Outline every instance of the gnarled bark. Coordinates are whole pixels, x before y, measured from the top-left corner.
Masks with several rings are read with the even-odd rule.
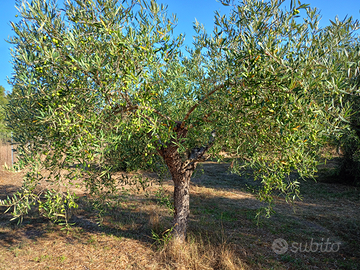
[[[189,189],[191,176],[195,169],[195,164],[190,164],[184,168],[177,147],[173,145],[161,150],[161,153],[170,171],[174,185],[174,209],[175,207],[173,226],[174,224],[174,236],[176,240],[183,242],[186,237],[186,233],[188,218],[190,211],[189,207],[190,203],[190,193]]]
[[[195,169],[195,164],[191,164],[193,165],[188,167],[186,170],[179,174],[173,175],[174,187],[174,206],[175,210],[174,217],[174,235],[176,239],[182,242],[185,241],[188,222],[188,218],[190,213],[190,180],[193,173]]]
[[[181,242],[185,241],[188,222],[188,218],[190,213],[190,183],[191,177],[196,168],[197,162],[202,159],[206,151],[210,148],[214,141],[215,135],[214,131],[208,145],[199,148],[195,148],[189,151],[187,160],[183,162],[178,151],[178,146],[173,141],[164,146],[159,149],[159,153],[163,158],[170,171],[174,185],[174,206],[175,210],[174,217],[174,228],[173,233],[176,240]],[[178,135],[178,140],[187,136],[187,129],[182,127],[182,123],[178,122],[175,130]]]

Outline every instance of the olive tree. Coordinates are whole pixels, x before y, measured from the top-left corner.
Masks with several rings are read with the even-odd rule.
[[[65,0],[62,8],[53,0],[33,0],[19,3],[20,22],[11,24],[15,33],[10,42],[15,45],[13,53],[14,75],[11,81],[14,87],[9,106],[9,122],[15,133],[14,138],[20,145],[18,166],[27,170],[22,191],[2,203],[14,207],[14,217],[25,214],[30,205],[36,205],[48,217],[66,216],[67,208],[76,207],[75,197],[71,192],[71,185],[84,184],[93,194],[104,188],[115,190],[116,184],[111,172],[125,162],[132,169],[142,168],[155,169],[165,164],[174,182],[174,237],[182,242],[185,238],[189,213],[190,179],[198,163],[210,157],[221,160],[223,150],[234,159],[233,171],[238,174],[245,168],[251,168],[255,178],[263,184],[258,198],[271,203],[274,193],[281,192],[291,201],[299,194],[299,182],[289,174],[296,171],[301,178],[315,175],[320,149],[329,136],[341,129],[349,116],[348,105],[343,101],[343,96],[354,91],[345,73],[338,70],[347,68],[350,62],[346,48],[359,25],[350,18],[343,21],[336,20],[327,28],[319,28],[319,13],[308,6],[276,0],[265,2],[256,0],[233,3],[223,1],[223,5],[233,5],[229,17],[215,12],[214,32],[208,33],[200,23],[195,22],[194,46],[182,52],[183,36],[175,36],[172,31],[177,23],[176,16],[167,16],[166,7],[153,1],[84,0]],[[35,186],[44,179],[53,187],[44,193]]]

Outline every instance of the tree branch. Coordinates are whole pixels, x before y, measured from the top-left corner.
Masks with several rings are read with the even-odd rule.
[[[190,164],[197,162],[203,161],[205,160],[203,157],[207,150],[214,144],[216,135],[215,129],[213,132],[212,130],[211,136],[207,145],[200,147],[196,147],[192,149],[188,155],[188,160],[187,160],[183,163],[182,168],[184,169]]]
[[[213,94],[217,91],[221,89],[226,86],[224,83],[217,86],[210,92],[205,95],[200,101],[190,108],[190,109],[184,118],[181,125],[181,128],[184,128],[185,126],[185,121],[189,118],[191,114],[201,103],[202,102],[207,98]]]
[[[163,114],[159,111],[153,108],[145,106],[134,105],[128,106],[120,106],[117,104],[113,109],[113,115],[115,115],[121,113],[135,110],[140,109],[144,109],[149,110],[155,113],[161,117],[168,120],[170,120],[172,119],[168,116]]]

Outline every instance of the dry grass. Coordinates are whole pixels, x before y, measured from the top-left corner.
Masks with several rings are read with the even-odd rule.
[[[202,166],[204,173],[194,176],[191,188],[191,211],[187,244],[183,245],[169,241],[168,231],[171,227],[172,214],[168,206],[168,201],[159,199],[156,195],[159,191],[159,186],[154,183],[146,192],[136,192],[119,195],[116,203],[104,210],[101,227],[99,227],[95,209],[91,203],[91,199],[79,190],[79,207],[71,221],[76,224],[69,230],[61,230],[60,226],[52,223],[40,217],[34,212],[19,226],[9,221],[10,215],[0,214],[0,269],[241,269],[360,269],[360,250],[358,246],[360,239],[360,218],[357,213],[360,208],[360,193],[358,188],[310,181],[303,182],[301,188],[304,199],[295,203],[293,208],[285,203],[281,197],[277,199],[276,213],[269,219],[262,219],[257,226],[255,219],[256,209],[262,206],[248,190],[257,186],[252,179],[236,176],[227,172],[228,164],[217,164],[209,162]],[[272,249],[272,242],[278,238],[284,238],[290,246],[295,243],[310,243],[311,239],[317,242],[327,239],[342,242],[338,252],[293,252],[289,250],[284,254],[276,254]],[[0,199],[12,193],[21,185],[21,174],[0,171]],[[171,197],[173,187],[169,180],[163,184],[161,194]]]
[[[2,263],[3,269],[158,269],[159,265],[156,260],[154,253],[149,247],[137,241],[122,239],[117,239],[111,236],[105,235],[92,235],[88,236],[81,234],[81,240],[71,235],[61,234],[58,232],[48,233],[46,238],[34,239],[30,239],[26,241],[22,241],[18,244],[7,248],[7,251],[0,256],[6,264]]]
[[[237,256],[231,245],[223,244],[215,248],[211,243],[205,243],[192,238],[190,238],[186,244],[177,243],[172,241],[165,245],[159,252],[161,260],[166,269],[175,269],[179,270],[194,269],[198,270],[221,269],[234,270],[249,269]]]

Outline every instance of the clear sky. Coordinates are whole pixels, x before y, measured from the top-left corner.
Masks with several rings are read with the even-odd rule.
[[[222,5],[215,0],[159,0],[157,2],[167,4],[169,13],[176,13],[178,18],[178,24],[176,33],[184,33],[186,36],[185,44],[189,46],[192,42],[193,28],[193,23],[196,19],[205,26],[208,31],[212,31],[213,25],[214,11],[219,10],[223,13],[227,13],[230,9]],[[10,51],[10,44],[5,41],[13,34],[10,25],[9,21],[14,21],[16,20],[15,16],[17,12],[15,8],[15,0],[0,0],[0,81],[0,85],[4,86],[7,91],[11,91],[11,87],[7,82],[7,78],[12,76],[12,69]],[[328,25],[330,19],[334,19],[337,15],[341,20],[347,15],[352,16],[356,19],[360,20],[360,0],[302,0],[303,3],[307,3],[320,9],[322,17],[321,24],[323,26]],[[288,6],[291,0],[287,0]]]

